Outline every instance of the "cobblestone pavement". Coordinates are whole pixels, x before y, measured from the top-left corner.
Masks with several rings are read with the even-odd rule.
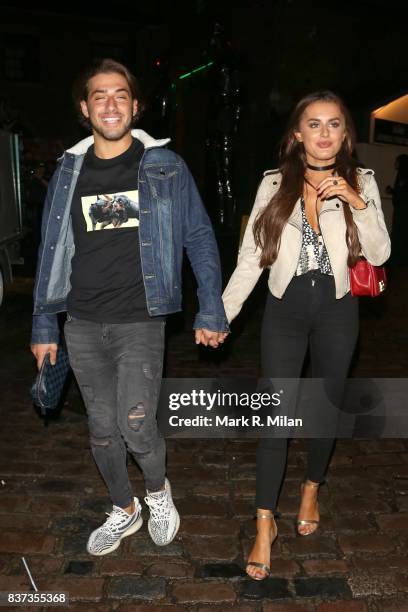
[[[1,363],[0,548],[0,591],[28,591],[29,582],[20,559],[25,556],[39,590],[70,592],[70,611],[178,612],[183,610],[257,612],[408,612],[408,439],[338,441],[328,480],[319,493],[323,521],[317,533],[306,538],[296,537],[294,523],[305,462],[305,446],[301,440],[294,440],[290,447],[287,475],[280,499],[279,537],[273,547],[272,562],[273,577],[259,584],[245,578],[242,567],[254,535],[253,515],[255,440],[172,440],[168,442],[168,473],[182,520],[177,539],[164,549],[151,543],[145,524],[138,533],[124,540],[118,550],[104,558],[92,558],[84,551],[89,532],[101,523],[111,504],[93,462],[88,445],[86,420],[77,387],[72,384],[60,417],[45,426],[28,400],[28,389],[34,373],[33,361],[26,347],[29,339],[32,280],[20,278],[9,289],[6,303],[0,313]],[[220,354],[193,346],[190,324],[177,317],[169,326],[166,373],[167,377],[256,376],[258,372],[260,307],[259,292],[249,303],[229,343]],[[353,376],[408,377],[408,290],[401,290],[407,271],[393,278],[388,294],[378,301],[365,301],[362,307],[362,331],[358,357],[353,370]],[[142,499],[145,493],[139,469],[131,462],[129,467],[136,494]]]

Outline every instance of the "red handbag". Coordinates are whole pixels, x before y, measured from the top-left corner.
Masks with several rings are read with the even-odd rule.
[[[377,297],[386,290],[387,282],[386,271],[384,266],[375,266],[369,263],[365,258],[361,258],[352,268],[349,268],[350,284],[350,288],[352,296],[366,296]]]

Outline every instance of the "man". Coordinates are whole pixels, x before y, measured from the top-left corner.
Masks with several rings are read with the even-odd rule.
[[[44,208],[41,243],[34,293],[34,311],[31,349],[40,367],[46,354],[50,353],[50,361],[55,364],[58,338],[57,312],[66,311],[65,335],[71,364],[87,409],[92,453],[112,499],[113,509],[105,523],[90,535],[87,546],[89,554],[103,555],[117,549],[122,538],[135,532],[142,526],[141,505],[132,492],[126,466],[127,450],[131,453],[142,470],[147,491],[145,501],[151,511],[147,529],[156,545],[166,545],[174,539],[179,527],[179,516],[172,500],[170,484],[165,475],[165,443],[157,428],[156,415],[163,361],[165,314],[181,310],[181,273],[183,250],[185,246],[198,284],[199,311],[194,322],[195,342],[216,348],[227,335],[228,327],[221,299],[221,278],[218,251],[211,226],[191,175],[183,160],[173,152],[163,148],[168,140],[156,141],[141,130],[131,130],[131,124],[138,116],[139,98],[137,81],[126,67],[106,58],[85,73],[78,81],[74,96],[81,117],[94,134],[65,152],[49,186]]]

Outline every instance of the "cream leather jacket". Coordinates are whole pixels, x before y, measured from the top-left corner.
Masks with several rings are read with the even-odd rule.
[[[244,236],[238,259],[237,265],[223,294],[224,305],[228,321],[231,322],[239,313],[244,302],[256,284],[263,270],[259,266],[260,250],[256,248],[253,235],[253,224],[258,214],[269,202],[280,186],[281,175],[278,169],[264,172],[264,177],[260,184]],[[367,204],[367,208],[358,210],[350,207],[358,232],[362,253],[372,265],[382,265],[390,256],[390,241],[384,220],[379,193],[373,170],[357,168],[362,197]],[[347,261],[348,251],[345,238],[346,230],[342,201],[336,197],[323,202],[319,217],[319,223],[334,275],[337,299],[343,297],[350,289]],[[295,273],[300,254],[302,237],[302,225],[301,204],[299,198],[287,223],[283,230],[277,258],[270,268],[268,284],[271,294],[281,299]]]

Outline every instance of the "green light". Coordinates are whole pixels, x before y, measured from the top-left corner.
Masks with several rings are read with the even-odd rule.
[[[200,66],[187,73],[183,74],[178,77],[181,80],[190,77],[191,75],[204,70],[214,64],[214,62],[212,61],[208,63]]]

